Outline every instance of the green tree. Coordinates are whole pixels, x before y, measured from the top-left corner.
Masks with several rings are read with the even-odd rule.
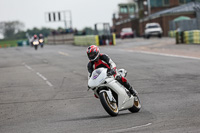
[[[17,32],[14,36],[15,39],[26,39],[27,38],[26,33],[25,31],[21,31]]]
[[[45,37],[51,34],[52,29],[43,27],[42,29],[39,29],[35,27],[32,29],[28,29],[26,32],[31,36],[35,35],[36,33],[36,35],[43,34],[44,38]]]
[[[15,34],[22,30],[24,28],[24,24],[22,22],[18,21],[11,21],[9,22],[0,22],[0,29],[1,29],[0,31],[3,35],[5,39],[13,39],[15,38]]]
[[[86,32],[86,35],[93,35],[94,34],[94,30],[90,27],[86,27],[82,30]]]

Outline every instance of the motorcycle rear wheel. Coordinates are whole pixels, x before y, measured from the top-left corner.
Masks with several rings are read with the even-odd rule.
[[[117,104],[114,102],[110,101],[106,92],[103,92],[99,94],[99,97],[102,105],[106,111],[110,116],[117,116],[119,112]]]
[[[135,113],[140,111],[141,107],[140,101],[138,96],[136,96],[134,100],[133,106],[127,110],[131,111],[129,112]]]

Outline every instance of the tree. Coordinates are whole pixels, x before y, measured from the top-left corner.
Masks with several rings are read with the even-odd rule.
[[[86,35],[93,35],[94,34],[94,30],[90,27],[86,27],[82,30],[86,32]]]
[[[18,21],[11,21],[9,22],[0,22],[0,29],[1,29],[0,31],[3,35],[5,39],[11,39],[15,38],[14,35],[20,31],[22,31],[23,27],[24,29],[24,24],[22,22]]]
[[[43,34],[44,37],[45,35],[45,37],[49,35],[50,34],[52,29],[48,28],[44,28],[44,27],[41,29],[39,29],[35,27],[32,29],[28,29],[26,32],[31,36],[35,35],[33,34],[40,35],[38,34]]]

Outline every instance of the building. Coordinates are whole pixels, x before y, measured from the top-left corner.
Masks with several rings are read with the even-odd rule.
[[[196,16],[194,9],[195,6],[199,5],[200,1],[200,0],[132,0],[135,2],[119,4],[118,6],[119,10],[118,14],[114,14],[113,17],[113,28],[117,35],[119,36],[121,29],[126,27],[130,27],[134,30],[136,35],[138,36],[142,36],[144,31],[145,24],[148,23],[152,22],[156,22],[160,24],[163,30],[163,35],[166,36],[168,35],[169,27],[169,21],[170,21],[177,17],[182,16],[187,16],[191,18],[195,18]],[[150,3],[150,5],[147,4]]]
[[[113,15],[113,19],[112,17],[113,23],[113,27],[112,27],[114,32],[116,33],[117,37],[118,37],[122,28],[128,27],[132,27],[133,30],[135,30],[136,26],[139,25],[138,14],[138,8],[137,3],[133,2],[130,2],[126,3],[122,3],[118,5],[118,12],[114,14]]]
[[[160,24],[163,30],[163,36],[168,36],[169,26],[169,22],[176,18],[180,16],[186,16],[192,18],[196,18],[196,12],[194,8],[198,6],[200,6],[200,2],[190,2],[186,4],[182,4],[178,6],[171,8],[163,10],[160,11],[152,14],[141,19],[140,20],[139,26],[140,26],[139,30],[140,35],[143,35],[144,31],[144,26],[145,28],[146,23],[156,22]]]
[[[136,0],[134,1],[138,4],[139,10],[139,17],[142,18],[150,15],[151,14],[167,9],[171,8],[185,4],[189,3],[190,2],[200,2],[200,0]],[[150,3],[150,6],[147,4]]]

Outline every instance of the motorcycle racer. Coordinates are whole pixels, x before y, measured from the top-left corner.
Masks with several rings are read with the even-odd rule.
[[[90,78],[93,71],[94,70],[101,67],[108,68],[108,72],[113,75],[114,75],[115,79],[125,87],[126,87],[133,96],[136,96],[137,94],[136,90],[130,85],[125,77],[118,75],[116,75],[116,65],[111,59],[108,55],[100,53],[100,51],[98,47],[94,45],[92,45],[87,48],[87,54],[90,61],[89,62],[87,66],[89,74],[89,76]]]
[[[38,37],[35,33],[31,42],[31,46],[33,46],[33,42],[39,39],[38,38]]]

